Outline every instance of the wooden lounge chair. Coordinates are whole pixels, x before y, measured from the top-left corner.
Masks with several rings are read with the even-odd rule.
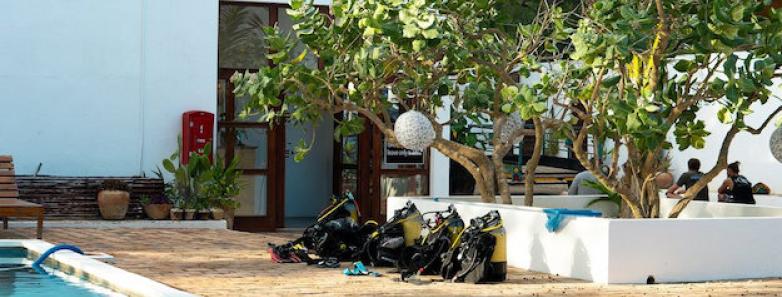
[[[37,218],[37,226],[36,235],[38,239],[42,239],[44,210],[41,205],[17,199],[19,195],[17,186],[15,180],[15,175],[14,168],[11,156],[6,156],[0,155],[0,215],[3,221],[3,229],[8,229],[8,217]]]

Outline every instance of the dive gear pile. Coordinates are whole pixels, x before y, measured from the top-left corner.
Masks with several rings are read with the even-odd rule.
[[[402,208],[395,211],[393,217],[379,228],[375,222],[369,222],[360,227],[358,209],[351,194],[340,198],[334,197],[330,206],[323,211],[315,224],[305,229],[302,237],[286,244],[280,245],[269,244],[273,262],[290,263],[305,262],[323,267],[338,267],[338,261],[355,261],[351,267],[342,271],[346,275],[375,275],[367,270],[364,263],[374,266],[392,266],[399,270],[402,280],[416,280],[419,275],[440,275],[446,280],[475,283],[504,281],[506,277],[506,246],[505,231],[499,214],[496,210],[472,220],[467,228],[452,204],[446,210],[421,213],[410,200]],[[312,252],[324,260],[313,260],[307,255]]]
[[[363,226],[359,225],[359,214],[355,199],[349,193],[341,197],[332,197],[330,205],[321,212],[317,219],[316,223],[306,228],[302,237],[282,245],[269,244],[269,250],[273,261],[280,263],[289,263],[306,262],[310,264],[319,263],[308,256],[308,252],[312,251],[322,259],[335,258],[341,261],[354,260],[360,252],[366,239],[376,228],[377,224],[372,221],[368,221]]]

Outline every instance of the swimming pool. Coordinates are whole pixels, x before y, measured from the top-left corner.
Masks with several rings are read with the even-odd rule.
[[[124,296],[117,293],[114,293],[107,289],[96,286],[74,277],[70,277],[62,273],[47,267],[42,271],[37,271],[31,267],[27,249],[19,247],[0,247],[0,296],[21,297],[50,296],[54,294],[60,297],[80,297],[103,296]]]
[[[137,274],[126,271],[83,255],[78,254],[71,251],[60,251],[49,256],[41,268],[31,268],[31,263],[47,250],[54,246],[41,240],[0,240],[0,296],[19,297],[53,296],[62,297],[126,296],[135,297],[191,297],[195,295],[175,289]]]

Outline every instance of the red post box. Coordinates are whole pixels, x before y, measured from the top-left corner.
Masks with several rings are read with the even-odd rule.
[[[190,111],[183,113],[182,118],[183,122],[181,159],[180,159],[182,164],[187,164],[189,160],[189,156],[191,152],[196,152],[200,154],[204,153],[203,150],[207,143],[212,143],[213,139],[214,118],[214,114],[203,111]],[[212,159],[211,152],[208,152],[210,157],[210,161]]]

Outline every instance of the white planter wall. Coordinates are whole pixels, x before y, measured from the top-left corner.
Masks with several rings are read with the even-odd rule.
[[[497,208],[503,218],[508,238],[508,265],[515,267],[588,280],[598,283],[646,283],[647,277],[653,276],[657,282],[699,281],[772,277],[782,277],[782,253],[778,252],[778,238],[782,238],[782,214],[777,208],[769,209],[759,206],[751,206],[695,202],[691,211],[682,214],[695,217],[700,215],[708,218],[653,219],[645,220],[578,217],[568,217],[562,222],[561,229],[552,234],[545,229],[547,218],[542,208],[480,203],[474,197],[433,199],[428,197],[393,197],[388,200],[388,213],[390,217],[394,210],[402,207],[408,200],[412,200],[422,211],[443,210],[452,202],[465,221]],[[580,208],[595,197],[543,197],[536,197],[537,206]],[[735,216],[731,218],[712,218],[722,213]],[[676,201],[667,201],[662,203],[668,205]]]
[[[779,203],[768,196],[763,197],[760,195],[756,195],[756,205],[726,203],[699,201],[691,201],[678,217],[683,218],[718,218],[741,217],[775,217],[782,216],[782,208],[779,207]],[[661,198],[660,208],[662,217],[667,217],[673,207],[679,200],[668,198]],[[775,202],[778,203],[777,205],[769,205]]]
[[[408,200],[412,200],[421,211],[444,210],[452,202],[467,225],[471,218],[481,216],[493,209],[498,209],[503,219],[508,241],[507,258],[510,266],[545,272],[600,282],[608,282],[607,266],[608,260],[608,221],[603,219],[582,217],[566,219],[562,224],[568,226],[558,233],[550,233],[544,228],[548,216],[540,208],[472,202],[465,202],[461,199],[442,199],[438,202],[425,198],[392,197],[388,199],[387,213],[390,218],[393,214],[393,210],[401,208]],[[590,234],[590,236],[579,236],[582,234]]]

